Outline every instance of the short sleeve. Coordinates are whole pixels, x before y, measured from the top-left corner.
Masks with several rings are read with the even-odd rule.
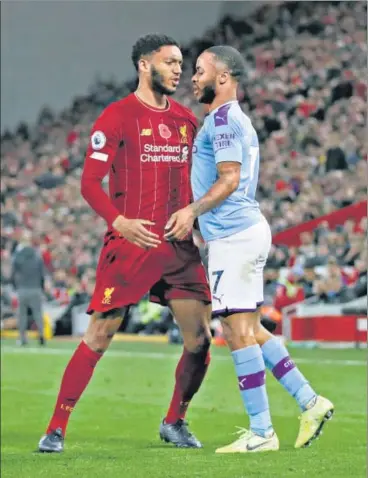
[[[214,115],[210,133],[210,138],[212,145],[216,164],[222,162],[237,162],[242,163],[243,157],[243,153],[241,133],[241,129],[237,123],[237,119],[230,115],[228,111],[222,113],[220,108]]]
[[[115,104],[112,104],[106,108],[96,121],[92,129],[90,137],[90,141],[87,149],[86,162],[88,162],[92,160],[104,163],[111,163],[118,150],[121,139],[120,128],[120,123]]]

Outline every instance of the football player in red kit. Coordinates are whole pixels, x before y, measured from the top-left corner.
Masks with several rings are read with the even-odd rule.
[[[121,100],[111,104],[104,110],[93,126],[81,181],[81,193],[96,213],[105,219],[107,227],[97,269],[95,288],[88,311],[91,317],[87,331],[65,370],[54,412],[45,434],[38,443],[41,452],[59,452],[63,450],[67,424],[71,413],[89,382],[95,367],[108,347],[130,305],[137,303],[146,292],[150,291],[151,300],[169,306],[181,329],[184,341],[183,353],[177,366],[175,388],[168,412],[160,427],[160,438],[179,447],[201,448],[201,444],[189,430],[184,418],[190,401],[201,385],[209,363],[210,330],[208,325],[210,293],[198,250],[191,235],[180,241],[170,242],[164,240],[165,226],[173,213],[189,204],[191,199],[190,178],[191,152],[196,129],[196,120],[191,111],[170,98],[178,86],[182,69],[182,54],[175,40],[164,35],[152,34],[140,38],[133,47],[132,59],[139,75],[139,84],[136,91]],[[109,174],[109,196],[104,192],[101,182]]]

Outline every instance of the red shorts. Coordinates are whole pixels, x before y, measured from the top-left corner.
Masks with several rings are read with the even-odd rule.
[[[164,242],[156,249],[145,250],[108,231],[105,237],[96,272],[96,286],[87,313],[95,311],[101,312],[138,303],[146,293],[150,292],[150,300],[165,305],[172,299],[196,299],[207,303],[211,303],[211,296],[206,276],[197,247],[193,243],[192,239],[178,242]]]

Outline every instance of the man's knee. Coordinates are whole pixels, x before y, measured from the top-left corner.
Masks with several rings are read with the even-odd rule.
[[[89,348],[95,352],[102,354],[106,351],[110,343],[109,339],[108,341],[106,337],[107,336],[97,335],[94,336],[90,334],[84,336],[83,341],[87,344]]]
[[[211,343],[212,336],[211,335],[210,330],[206,330],[198,337],[197,348],[196,352],[199,353],[207,354],[208,351],[210,347]]]
[[[257,331],[257,318],[252,314],[236,314],[223,318],[222,323],[224,336],[231,350],[237,350],[257,343],[256,337]]]
[[[88,345],[89,348],[96,352],[101,353],[105,352],[109,344],[106,331],[101,328],[97,322],[93,326],[89,327],[85,334],[83,338],[84,342]]]
[[[256,337],[261,333],[263,328],[261,324],[260,320],[257,320],[254,324],[253,330]]]
[[[107,349],[114,335],[118,329],[124,316],[125,310],[123,309],[114,309],[110,311],[102,313],[96,312],[92,315],[90,323],[84,337],[85,343],[93,350],[99,353],[104,353]]]
[[[211,341],[211,333],[209,328],[201,326],[196,332],[195,334],[184,337],[184,343],[185,347],[189,352],[199,354],[207,354],[210,347]]]

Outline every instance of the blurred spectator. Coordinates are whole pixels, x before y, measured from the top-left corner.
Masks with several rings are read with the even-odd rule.
[[[306,263],[304,267],[304,273],[302,278],[300,282],[303,288],[305,297],[307,299],[314,296],[316,291],[315,290],[315,284],[321,280],[321,278],[319,274],[317,274],[315,269],[311,263],[310,264]]]
[[[265,269],[264,276],[264,295],[265,301],[269,301],[271,298],[271,304],[280,284],[279,281],[279,277],[280,273],[278,268],[273,268],[269,267]]]
[[[353,266],[355,261],[357,260],[359,256],[363,251],[365,243],[365,241],[364,236],[358,235],[351,235],[349,238],[348,249],[347,253],[343,256],[343,261],[346,265]]]
[[[303,301],[305,297],[304,289],[302,283],[302,271],[298,269],[293,269],[293,272],[290,272],[287,277],[283,282],[277,289],[276,294],[274,301],[274,305],[277,310],[281,311],[283,308],[295,303]]]
[[[31,313],[32,317],[36,324],[39,334],[40,345],[44,345],[43,315],[42,306],[42,298],[45,278],[43,261],[39,252],[33,247],[30,233],[26,230],[22,236],[19,243],[16,247],[13,256],[11,281],[17,294],[19,304],[18,309],[18,325],[20,336],[20,345],[27,345],[27,340],[26,333],[28,324],[29,310]]]
[[[325,167],[327,173],[333,170],[345,170],[348,166],[345,158],[345,154],[343,150],[342,150],[340,146],[341,142],[338,134],[334,133],[330,138],[330,140],[328,143],[328,148],[326,154],[326,162]]]
[[[270,268],[274,269],[278,269],[285,266],[287,262],[287,255],[286,251],[282,248],[276,248],[275,246],[271,246],[271,250],[267,261],[267,267]]]
[[[313,236],[312,234],[308,232],[303,232],[300,237],[301,241],[301,244],[299,248],[299,252],[304,255],[307,256],[314,255],[315,253],[315,246],[313,240]]]
[[[316,293],[322,300],[333,303],[337,301],[337,298],[342,289],[344,285],[342,276],[342,272],[338,264],[336,259],[333,257],[329,257],[327,264],[327,277],[316,281],[315,285]]]
[[[325,265],[327,262],[329,253],[329,249],[327,245],[325,244],[319,244],[321,245],[317,245],[316,252],[316,254],[313,260],[313,262],[315,266],[320,265],[318,266]]]

